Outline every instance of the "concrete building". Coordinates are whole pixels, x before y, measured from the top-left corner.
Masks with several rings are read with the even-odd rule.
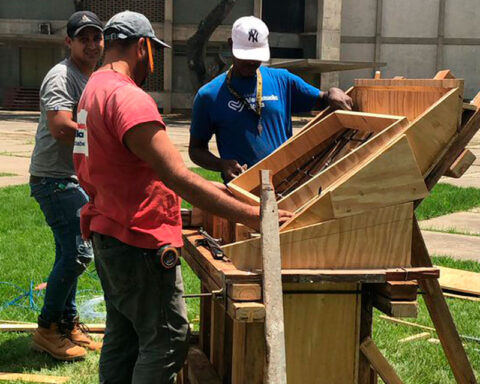
[[[432,77],[438,69],[450,68],[456,76],[466,78],[465,97],[473,97],[475,90],[479,89],[480,25],[477,21],[480,14],[480,2],[475,0],[237,0],[231,13],[213,35],[207,49],[208,65],[214,65],[218,56],[229,59],[229,50],[226,41],[229,36],[232,22],[238,17],[253,14],[263,18],[271,30],[272,58],[318,58],[322,59],[384,62],[388,65],[382,69],[383,77],[402,75],[410,77]],[[67,54],[63,42],[66,31],[66,20],[75,10],[74,0],[24,0],[18,1],[0,0],[0,105],[7,106],[18,93],[34,94],[47,70]],[[204,18],[219,0],[84,0],[75,2],[96,13],[105,21],[116,12],[127,9],[144,13],[152,22],[158,36],[167,42],[173,44],[173,48],[156,57],[158,72],[148,80],[145,87],[154,97],[165,112],[174,109],[190,109],[193,98],[193,88],[186,60],[186,41],[195,31],[200,20]],[[374,69],[327,74],[309,79],[318,85],[321,81],[324,88],[337,84],[347,89],[356,77],[372,77]]]

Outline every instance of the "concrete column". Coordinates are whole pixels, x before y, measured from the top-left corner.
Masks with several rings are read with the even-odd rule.
[[[443,70],[444,60],[444,44],[445,28],[446,6],[446,0],[439,0],[439,8],[438,31],[437,53],[436,62],[436,70],[438,71]]]
[[[165,97],[163,99],[163,113],[166,114],[171,113],[172,87],[173,54],[173,49],[163,49],[164,69],[164,76],[163,80],[164,92]],[[173,39],[173,0],[165,0],[165,8],[164,31],[163,40],[172,47]]]
[[[262,0],[254,0],[254,10],[253,12],[254,16],[261,19],[262,17]]]
[[[382,33],[383,23],[383,0],[377,0],[376,9],[376,19],[375,42],[374,63],[381,62]],[[375,65],[373,69],[372,77],[374,77],[375,73],[379,68]]]
[[[342,0],[318,0],[317,21],[317,45],[316,50],[317,54],[317,58],[327,60],[340,60],[341,32],[341,24]],[[325,90],[333,86],[338,87],[339,81],[339,76],[338,72],[330,72],[321,75],[321,88]]]

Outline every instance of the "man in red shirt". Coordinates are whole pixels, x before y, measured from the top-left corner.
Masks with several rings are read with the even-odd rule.
[[[180,204],[178,194],[196,206],[252,227],[259,227],[259,209],[239,202],[210,183],[187,169],[179,153],[168,138],[165,125],[152,98],[139,88],[153,68],[152,48],[167,46],[155,37],[151,24],[142,14],[126,11],[113,16],[107,23],[104,30],[105,46],[104,66],[92,75],[79,102],[78,128],[74,151],[74,161],[80,183],[91,199],[82,210],[81,223],[83,236],[93,239],[96,266],[104,290],[107,312],[107,324],[100,362],[100,383],[173,383],[177,372],[182,367],[188,348],[188,324],[183,298],[183,285],[179,266],[170,269],[162,268],[156,252],[165,246],[182,247]],[[281,221],[292,215],[286,212],[279,212]]]

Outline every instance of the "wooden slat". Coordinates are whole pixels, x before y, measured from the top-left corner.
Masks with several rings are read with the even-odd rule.
[[[225,352],[225,309],[218,302],[213,300],[211,307],[211,320],[210,343],[210,361],[219,377],[223,380],[225,376],[226,368],[224,360]]]
[[[56,384],[63,383],[67,382],[70,378],[65,376],[54,376],[35,374],[11,373],[0,372],[0,381],[15,381],[19,380],[27,382]]]
[[[401,384],[403,383],[396,373],[393,368],[381,353],[380,351],[371,338],[367,338],[360,346],[361,351],[367,358],[380,376],[386,384]]]
[[[38,325],[34,323],[17,323],[19,324],[11,323],[6,324],[0,324],[0,332],[28,332],[33,333],[38,327]],[[105,324],[86,324],[86,325],[91,333],[104,333],[105,329]]]
[[[474,162],[476,160],[476,156],[469,149],[465,149],[449,168],[445,175],[446,176],[454,178],[460,178],[470,167]]]
[[[418,314],[418,303],[415,301],[404,301],[392,300],[388,298],[377,294],[373,296],[373,305],[378,309],[389,316],[397,318],[416,318]]]
[[[399,340],[398,342],[401,343],[406,343],[414,341],[427,339],[431,337],[431,333],[429,332],[421,332],[423,333],[416,334]]]
[[[455,292],[460,292],[480,296],[480,273],[473,272],[443,267],[438,267],[440,270],[440,277],[439,282],[442,289],[444,289]]]
[[[187,358],[188,376],[189,384],[222,384],[222,381],[205,355],[199,348],[195,347],[190,347]]]

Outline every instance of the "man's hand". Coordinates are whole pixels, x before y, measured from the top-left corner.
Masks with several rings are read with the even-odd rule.
[[[351,98],[345,92],[338,88],[332,88],[329,89],[329,90],[326,94],[327,101],[329,106],[345,110],[352,110],[353,106],[353,102]]]
[[[293,213],[288,211],[282,210],[278,210],[279,222],[279,224],[280,226],[292,218],[294,215]]]
[[[242,167],[236,160],[222,160],[222,171],[221,171],[224,177],[225,182],[228,182],[237,176],[241,174],[247,169],[247,165],[245,163]]]

